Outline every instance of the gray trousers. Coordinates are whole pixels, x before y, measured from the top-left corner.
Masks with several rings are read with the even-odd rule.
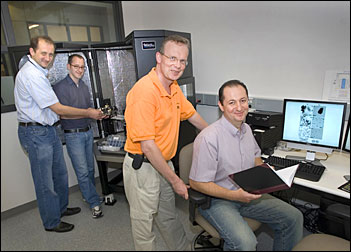
[[[140,251],[138,250],[152,251],[156,250],[156,246],[155,235],[153,231],[153,223],[154,219],[166,243],[170,250],[184,250],[188,244],[185,231],[177,215],[175,205],[175,196],[172,188],[169,182],[149,163],[144,162],[139,170],[135,170],[132,166],[133,159],[126,154],[123,165],[123,175],[125,192],[130,208],[130,214],[135,250]],[[174,167],[171,161],[167,163],[174,172]]]

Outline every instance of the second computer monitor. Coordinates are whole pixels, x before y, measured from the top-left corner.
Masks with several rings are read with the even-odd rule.
[[[344,138],[343,143],[343,148],[341,148],[345,151],[350,152],[350,123],[351,125],[350,121],[350,117],[351,118],[349,114],[349,117],[346,129]]]
[[[314,161],[314,153],[316,152],[331,153],[333,149],[340,149],[341,147],[345,114],[346,108],[346,103],[322,101],[284,99],[283,115],[284,119],[283,126],[283,133],[282,140],[287,142],[288,147],[296,148],[300,149],[307,150],[306,159],[310,161]]]

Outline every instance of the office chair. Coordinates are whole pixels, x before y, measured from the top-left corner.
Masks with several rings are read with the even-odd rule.
[[[193,250],[195,250],[199,248],[195,246],[200,245],[199,249],[203,249],[205,247],[212,250],[217,249],[222,250],[223,246],[223,239],[221,239],[220,235],[217,231],[197,210],[198,207],[202,207],[204,209],[210,207],[210,198],[206,195],[192,189],[189,189],[189,219],[193,225],[198,225],[203,228],[203,231],[194,238],[192,246]],[[180,177],[184,182],[185,184],[189,184],[189,175],[191,167],[192,161],[193,147],[193,143],[190,143],[182,148],[179,154],[179,173]],[[248,223],[252,230],[255,231],[260,227],[261,223],[255,220],[247,218],[244,218]],[[219,244],[215,245],[213,240],[219,241]]]
[[[325,234],[310,234],[302,239],[292,250],[293,251],[350,251],[350,241],[333,235]]]

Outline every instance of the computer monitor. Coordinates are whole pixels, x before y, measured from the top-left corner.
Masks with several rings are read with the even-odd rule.
[[[342,151],[343,150],[349,152],[350,152],[350,115],[349,118],[346,129],[344,138],[343,143]]]
[[[340,149],[341,147],[344,125],[344,120],[346,109],[346,103],[336,102],[322,101],[304,100],[284,99],[283,116],[283,133],[282,140],[287,142],[287,147],[307,150],[306,157],[287,156],[286,158],[304,160],[321,166],[320,161],[315,159],[315,152],[320,152],[330,154],[332,153],[333,149]]]

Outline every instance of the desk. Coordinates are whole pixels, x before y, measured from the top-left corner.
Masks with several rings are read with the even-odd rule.
[[[319,182],[310,181],[298,178],[294,178],[293,184],[299,188],[306,189],[310,189],[322,195],[330,195],[334,196],[344,203],[346,199],[349,205],[350,194],[337,188],[346,182],[343,176],[350,173],[350,153],[347,153],[338,151],[334,151],[328,158],[326,161],[320,161],[326,168]],[[97,147],[97,141],[94,144],[94,154],[97,161],[103,196],[109,195],[116,190],[112,186],[122,178],[115,178],[110,181],[108,180],[107,171],[107,162],[123,164],[125,154],[123,151],[115,154],[105,154],[100,152]],[[304,151],[288,151],[275,150],[273,155],[283,157],[287,155],[305,156],[306,152]],[[316,158],[325,159],[325,154],[316,153]]]
[[[107,167],[108,162],[115,163],[121,165],[123,164],[125,153],[124,151],[121,151],[115,154],[107,154],[101,153],[98,149],[97,142],[95,142],[93,147],[93,151],[97,162],[100,180],[102,189],[102,193],[105,197],[105,203],[108,205],[110,200],[113,205],[114,201],[113,195],[112,193],[116,191],[114,188],[118,182],[122,181],[122,172],[116,176],[116,177],[109,181],[108,178],[107,174],[108,166]],[[121,172],[122,170],[122,166],[121,167]]]
[[[350,219],[347,206],[350,206],[350,194],[337,188],[348,181],[342,176],[350,174],[350,153],[335,151],[331,154],[330,154],[327,160],[323,161],[326,157],[326,155],[321,153],[316,153],[316,158],[321,160],[321,162],[326,168],[319,181],[315,182],[295,177],[293,181],[293,185],[291,189],[289,189],[294,195],[295,189],[306,193],[298,196],[308,196],[308,192],[318,197],[318,209],[312,222],[310,214],[305,220],[310,220],[307,224],[314,229],[317,222],[318,224],[318,231],[329,234],[335,235],[343,238],[350,239],[349,227],[350,223]],[[306,151],[288,151],[275,150],[273,156],[285,157],[286,155],[301,156],[301,157],[306,156]],[[308,197],[307,201],[313,198]],[[278,195],[274,195],[279,197],[279,191]]]
[[[337,188],[347,182],[343,176],[348,174],[350,174],[350,153],[343,152],[339,151],[335,151],[327,157],[329,158],[325,161],[320,161],[326,168],[320,180],[317,182],[310,181],[295,177],[293,183],[299,187],[297,188],[308,188],[313,190],[317,192],[321,195],[329,194],[338,198],[345,203],[346,199],[349,205],[350,194]],[[306,151],[288,151],[275,150],[274,156],[284,157],[287,155],[302,156],[306,156]],[[320,153],[316,153],[316,158],[321,159],[325,159],[325,154]]]

